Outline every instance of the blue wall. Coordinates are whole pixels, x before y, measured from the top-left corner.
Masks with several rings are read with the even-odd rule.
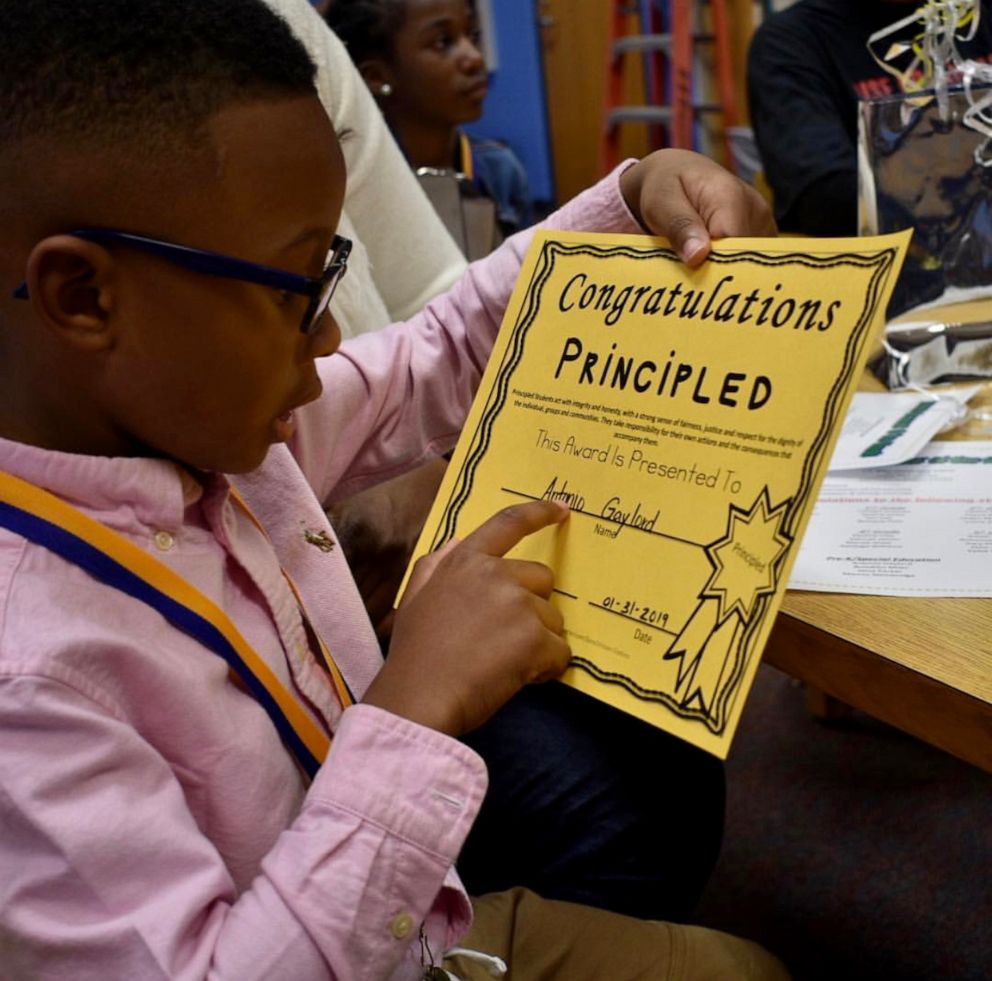
[[[482,119],[466,128],[474,135],[501,139],[510,145],[524,164],[530,182],[532,198],[537,202],[551,202],[555,197],[542,65],[533,0],[494,0],[491,4],[495,24],[498,64],[493,73]]]

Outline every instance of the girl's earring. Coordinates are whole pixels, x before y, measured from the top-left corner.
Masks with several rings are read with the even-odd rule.
[[[387,82],[382,84],[379,88],[378,93],[377,93],[379,97],[387,97],[391,95],[393,90],[391,85]]]

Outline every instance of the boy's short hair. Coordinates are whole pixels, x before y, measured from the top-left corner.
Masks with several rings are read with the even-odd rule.
[[[263,98],[314,95],[315,66],[286,23],[260,0],[0,0],[0,152],[30,138],[61,139],[108,145],[132,143],[149,153],[176,151],[177,137],[195,145],[202,137],[206,121],[223,106]]]

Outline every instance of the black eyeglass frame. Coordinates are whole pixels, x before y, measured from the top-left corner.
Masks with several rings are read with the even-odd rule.
[[[309,277],[215,252],[191,247],[115,229],[81,228],[67,234],[103,245],[119,245],[147,253],[193,272],[266,286],[281,291],[309,297],[309,302],[300,325],[301,333],[309,335],[315,332],[340,281],[347,269],[347,263],[352,247],[352,241],[340,235],[334,235],[328,261],[320,278]],[[27,300],[29,296],[26,282],[22,282],[13,294],[14,298]]]

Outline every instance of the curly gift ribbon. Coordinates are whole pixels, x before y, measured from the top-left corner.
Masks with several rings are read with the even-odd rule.
[[[871,35],[867,41],[868,50],[880,67],[895,78],[901,90],[909,95],[920,94],[920,98],[907,100],[903,110],[906,114],[935,96],[942,120],[948,117],[948,89],[951,82],[960,79],[968,105],[961,122],[981,134],[986,138],[975,150],[975,162],[986,167],[992,165],[992,90],[975,90],[979,86],[992,85],[992,66],[961,58],[958,44],[975,38],[982,10],[977,0],[929,0],[910,15]],[[914,25],[921,29],[910,39],[892,40],[893,36],[901,34]],[[877,49],[888,38],[889,46],[882,55]]]

